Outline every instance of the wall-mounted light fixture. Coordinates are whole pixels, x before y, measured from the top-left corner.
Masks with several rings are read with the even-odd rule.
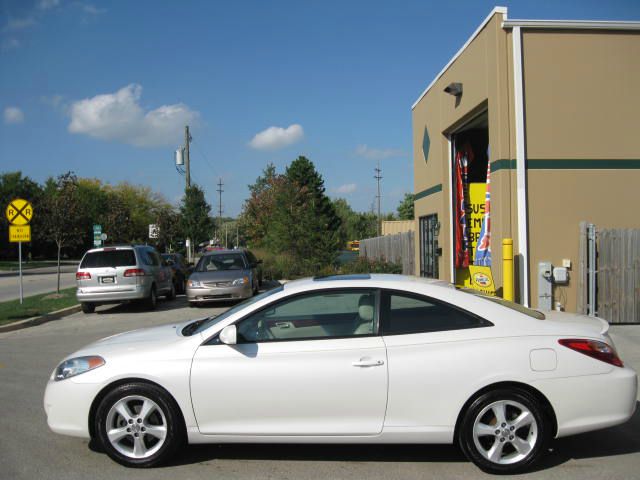
[[[457,97],[461,96],[463,92],[463,88],[462,83],[453,82],[448,85],[448,86],[444,88],[444,92],[445,92],[456,97]]]

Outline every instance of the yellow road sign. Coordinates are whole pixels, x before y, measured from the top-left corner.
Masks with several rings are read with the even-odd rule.
[[[9,241],[14,243],[19,242],[31,242],[31,227],[28,225],[23,226],[9,225]]]
[[[29,223],[33,216],[33,207],[29,201],[18,198],[10,202],[6,209],[6,217],[10,223],[10,224],[20,226],[29,224]]]

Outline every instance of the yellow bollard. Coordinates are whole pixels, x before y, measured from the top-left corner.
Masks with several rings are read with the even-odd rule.
[[[509,238],[502,239],[503,274],[503,299],[510,301],[514,301],[514,281],[513,258],[513,240]]]

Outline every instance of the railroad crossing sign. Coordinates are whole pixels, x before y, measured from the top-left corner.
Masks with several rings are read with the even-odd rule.
[[[33,216],[33,208],[30,202],[21,198],[17,198],[10,202],[6,209],[6,217],[11,225],[21,226],[28,225]]]

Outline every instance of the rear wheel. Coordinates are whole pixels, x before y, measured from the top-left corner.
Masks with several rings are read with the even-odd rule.
[[[95,311],[96,305],[92,303],[83,302],[82,304],[81,302],[81,308],[83,312],[83,313],[88,314],[92,313]]]
[[[156,289],[155,285],[152,285],[149,295],[146,300],[145,303],[147,308],[154,311],[157,305],[157,296]]]
[[[175,454],[185,442],[185,431],[178,407],[170,396],[162,389],[154,385],[139,383],[131,383],[119,386],[107,394],[100,403],[97,409],[95,419],[95,432],[105,452],[116,462],[129,467],[153,467],[164,463]]]
[[[480,468],[488,473],[512,474],[524,471],[536,462],[543,452],[551,433],[550,423],[537,399],[524,390],[500,389],[485,393],[476,399],[466,411],[462,420],[458,439],[461,448],[467,457]]]

